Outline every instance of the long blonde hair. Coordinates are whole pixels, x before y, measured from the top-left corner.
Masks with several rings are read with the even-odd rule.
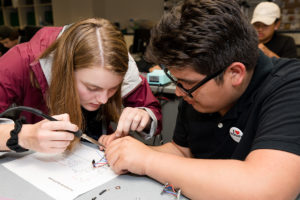
[[[79,21],[70,26],[42,55],[41,58],[47,57],[53,53],[52,76],[48,94],[47,104],[51,115],[56,114],[69,113],[71,122],[79,126],[80,129],[84,129],[84,119],[82,113],[81,107],[74,76],[74,71],[79,69],[88,68],[92,66],[99,65],[119,75],[124,76],[128,68],[128,53],[123,36],[108,20],[92,18]],[[104,115],[107,120],[117,122],[120,114],[122,104],[121,95],[121,86],[117,91],[108,101],[105,105],[101,105],[101,111],[100,115]]]

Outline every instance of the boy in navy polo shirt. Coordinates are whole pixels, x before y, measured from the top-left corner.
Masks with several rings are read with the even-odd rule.
[[[130,137],[115,140],[106,145],[106,157],[113,170],[117,173],[130,172],[149,176],[163,183],[170,183],[176,188],[180,188],[183,194],[192,199],[239,199],[295,199],[300,191],[300,62],[296,60],[269,58],[259,50],[256,32],[252,26],[242,14],[238,5],[235,0],[187,0],[174,8],[170,13],[166,13],[152,31],[151,38],[146,54],[148,61],[166,66],[165,73],[176,85],[176,94],[183,99],[179,106],[176,125],[172,142],[156,147],[149,147]]]

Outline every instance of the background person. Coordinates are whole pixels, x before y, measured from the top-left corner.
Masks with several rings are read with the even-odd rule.
[[[58,119],[64,121],[54,122],[44,120],[40,122],[41,118],[27,112],[21,113],[26,119],[28,123],[35,123],[31,125],[24,125],[19,134],[19,143],[21,147],[43,152],[62,152],[73,139],[73,135],[69,133],[55,130],[67,130],[74,131],[78,127],[90,136],[96,139],[106,132],[110,121],[118,122],[118,127],[114,134],[118,137],[125,135],[131,130],[135,131],[150,130],[144,135],[151,137],[156,131],[160,131],[161,118],[160,107],[157,101],[154,97],[146,80],[140,77],[134,61],[128,57],[128,52],[122,35],[111,23],[103,19],[87,19],[75,23],[71,26],[61,27],[46,27],[42,29],[34,36],[30,42],[17,45],[0,58],[0,97],[0,113],[14,103],[18,105],[30,106],[52,115],[67,113],[68,115],[59,115]],[[6,142],[9,137],[9,132],[13,129],[12,125],[0,125],[0,132],[1,136],[0,149],[7,149]],[[123,99],[125,108],[119,118]]]
[[[191,199],[228,199],[232,200],[249,199],[295,199],[300,191],[300,123],[300,62],[296,59],[283,59],[269,58],[258,49],[257,35],[253,27],[243,15],[235,0],[187,0],[175,7],[170,13],[166,13],[152,31],[150,43],[146,52],[146,57],[150,62],[159,63],[167,67],[173,82],[177,84],[176,95],[183,98],[179,105],[173,141],[160,146],[150,147],[130,137],[125,137],[114,140],[108,145],[105,152],[109,165],[115,172],[120,174],[128,172],[149,176],[164,184],[168,183],[181,190],[184,195]]]
[[[279,6],[275,3],[271,2],[261,2],[255,7],[253,15],[251,22],[256,30],[258,35],[259,43],[259,47],[267,56],[272,57],[280,57],[293,58],[297,58],[297,50],[295,42],[293,38],[288,36],[283,35],[277,32],[280,26],[280,10]]]
[[[29,41],[33,36],[41,27],[29,26],[27,26],[23,29],[15,29],[11,27],[7,26],[0,26],[0,43],[5,47],[9,49],[18,44]]]
[[[0,26],[0,43],[5,47],[9,49],[10,48],[11,48],[19,43],[20,43],[20,39],[19,34],[17,29],[14,29],[8,26]]]

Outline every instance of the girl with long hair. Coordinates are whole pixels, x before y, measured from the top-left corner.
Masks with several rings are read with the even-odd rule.
[[[63,27],[44,27],[34,36],[30,42],[18,45],[1,57],[0,62],[0,97],[0,113],[8,108],[12,103],[36,108],[55,117],[59,121],[52,121],[44,120],[30,113],[25,112],[21,113],[29,124],[24,124],[17,133],[17,146],[26,149],[30,149],[41,152],[54,153],[63,151],[68,147],[72,147],[77,141],[69,131],[76,131],[81,128],[88,136],[98,139],[106,133],[111,133],[109,125],[112,121],[118,123],[117,130],[111,136],[101,137],[111,140],[127,134],[130,130],[142,132],[145,128],[150,131],[144,135],[150,137],[160,130],[161,115],[159,104],[153,96],[145,79],[139,76],[134,62],[128,53],[124,39],[121,33],[107,20],[91,18],[79,21],[71,25]],[[14,126],[10,124],[0,125],[0,149],[3,150],[16,148],[6,145]],[[131,106],[122,110],[122,100],[124,106]]]

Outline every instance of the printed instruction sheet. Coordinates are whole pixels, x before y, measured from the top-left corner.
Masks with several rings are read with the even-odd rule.
[[[65,199],[63,200],[73,199],[82,194],[118,176],[106,165],[98,167],[93,167],[92,160],[96,162],[104,158],[104,153],[97,149],[81,144],[79,144],[77,148],[71,153],[53,154],[33,153],[19,159],[2,164],[5,167],[46,193],[50,196],[56,199]]]

